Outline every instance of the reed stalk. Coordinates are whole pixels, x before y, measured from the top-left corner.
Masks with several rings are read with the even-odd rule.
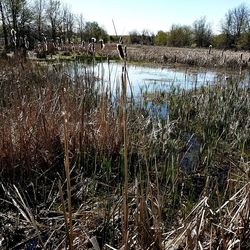
[[[71,193],[71,184],[70,169],[69,150],[69,141],[68,128],[69,114],[67,108],[67,102],[65,98],[65,94],[66,90],[65,87],[62,91],[62,96],[63,110],[64,120],[63,118],[64,136],[64,162],[66,178],[67,188],[67,202],[68,204],[67,209],[68,217],[66,222],[65,220],[65,224],[68,224],[68,227],[69,233],[66,234],[69,236],[68,242],[70,250],[73,250],[73,231],[72,212]]]
[[[64,218],[65,224],[66,234],[67,240],[69,245],[71,237],[70,236],[70,231],[68,227],[68,216],[66,208],[64,199],[63,195],[62,184],[61,186],[61,182],[59,179],[58,188],[59,186],[59,191],[62,207]]]
[[[122,93],[118,93],[114,102],[104,88],[96,90],[99,83],[91,74],[92,64],[83,77],[79,75],[71,81],[70,76],[65,77],[65,70],[53,71],[50,67],[6,65],[5,61],[0,68],[1,79],[0,90],[0,173],[2,182],[18,183],[22,188],[22,193],[25,203],[18,198],[11,200],[7,192],[0,186],[1,200],[0,226],[1,243],[4,250],[17,248],[5,239],[8,232],[15,237],[15,229],[28,230],[31,239],[28,243],[18,242],[20,248],[27,248],[31,241],[40,244],[36,231],[36,223],[27,228],[27,215],[31,212],[37,224],[41,238],[44,242],[44,235],[49,235],[44,245],[51,249],[60,249],[66,240],[67,249],[79,248],[86,249],[90,239],[98,239],[101,249],[110,246],[116,249],[122,245],[123,249],[158,249],[162,246],[171,248],[175,242],[176,248],[186,247],[203,249],[230,248],[236,247],[248,250],[249,228],[249,112],[250,104],[248,82],[243,84],[242,78],[218,79],[212,84],[187,91],[153,92],[143,93],[157,104],[167,103],[169,113],[167,120],[150,111],[141,99],[142,105],[130,101],[126,93],[129,88],[129,81],[125,53],[120,53],[124,61],[121,83]],[[190,154],[191,142],[195,138],[199,143],[198,156]],[[189,160],[197,160],[195,167],[187,168],[183,165],[187,156]],[[65,186],[58,188],[55,180],[66,178]],[[15,221],[15,209],[18,205],[18,214],[26,219]],[[35,198],[28,183],[35,183]],[[73,215],[73,206],[80,206]],[[6,184],[6,189],[13,190],[11,185]],[[9,230],[14,217],[13,230]],[[111,201],[115,207],[111,213]],[[84,158],[79,162],[79,153]],[[121,183],[122,194],[118,191]],[[211,57],[217,52],[213,51]],[[64,188],[67,193],[63,195]]]
[[[123,241],[124,249],[127,250],[129,249],[128,240],[129,236],[128,223],[129,214],[128,201],[128,141],[127,120],[127,94],[126,96],[127,86],[126,88],[127,83],[126,78],[127,76],[126,61],[124,61],[124,65],[122,75],[122,96],[123,104],[122,102],[123,110],[123,129],[124,149],[124,199],[124,209],[124,216],[123,237]]]

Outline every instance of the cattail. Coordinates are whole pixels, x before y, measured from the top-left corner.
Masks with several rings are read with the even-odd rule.
[[[95,51],[95,44],[93,43],[89,43],[88,46],[88,50],[90,53],[94,53]]]
[[[15,48],[16,46],[16,39],[17,41],[16,35],[16,31],[13,29],[11,29],[11,32],[12,42],[14,46]]]
[[[209,55],[211,53],[212,45],[209,45],[209,53],[208,51]]]
[[[100,39],[99,42],[100,42],[101,50],[103,50],[105,46],[103,39]]]
[[[117,44],[117,48],[119,55],[122,60],[124,60],[125,56],[124,52],[123,51],[122,45],[121,44]]]
[[[70,45],[72,50],[74,51],[75,49],[74,42],[72,41],[71,40]]]
[[[223,49],[221,55],[221,57],[223,57],[225,49]]]
[[[90,42],[88,45],[88,51],[91,51],[92,49],[92,44]]]
[[[45,35],[44,34],[43,32],[41,35],[42,36],[42,40],[43,42],[47,42],[47,39]]]
[[[96,52],[95,51],[95,48],[96,38],[92,37],[90,40],[91,42],[88,46],[88,50],[92,53]]]
[[[26,35],[24,37],[24,45],[27,50],[29,47],[29,42]]]
[[[12,27],[11,32],[11,36],[14,37],[16,36],[16,32]]]
[[[43,52],[44,51],[48,52],[46,51],[48,51],[47,39],[45,35],[43,34],[45,33],[41,33],[42,39]]]
[[[127,46],[125,46],[124,49],[124,55],[126,59],[127,57]]]

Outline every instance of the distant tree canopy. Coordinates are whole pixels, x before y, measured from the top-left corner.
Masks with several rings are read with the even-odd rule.
[[[86,41],[93,37],[98,39],[102,38],[107,40],[108,38],[107,32],[95,22],[85,22],[82,15],[78,16],[72,13],[71,9],[60,0],[0,0],[0,37],[3,37],[4,43],[6,49],[16,46],[17,47],[21,45],[20,42],[26,35],[32,46],[36,40],[41,41],[43,36],[47,36],[47,40],[51,40],[56,41],[59,37],[62,42],[69,43],[73,41]],[[14,34],[16,43],[13,43],[13,34]]]
[[[130,41],[132,44],[140,44],[142,40],[142,39],[141,35],[138,31],[134,30],[129,33]]]
[[[87,41],[92,38],[108,40],[112,42],[118,42],[118,36],[108,36],[107,32],[96,22],[91,22],[85,21],[83,15],[76,15],[72,13],[71,9],[60,0],[0,0],[0,37],[7,49],[14,46],[20,46],[24,36],[27,36],[31,47],[37,41],[42,40],[45,35],[48,40],[58,40],[59,37],[62,42],[66,43]],[[138,44],[183,47],[208,47],[211,43],[215,48],[230,49],[239,49],[250,50],[250,10],[248,5],[241,3],[238,7],[228,10],[224,16],[221,23],[221,33],[216,35],[212,34],[211,25],[207,22],[206,17],[199,17],[191,26],[183,25],[173,24],[169,31],[159,31],[155,34],[145,29],[140,32],[134,30],[122,38],[125,43]]]
[[[205,17],[204,17],[195,21],[192,27],[184,25],[172,25],[172,26],[169,32],[167,32],[159,31],[155,37],[155,44],[158,45],[165,45],[173,47],[190,47],[188,46],[206,47],[210,45],[212,40],[212,32],[209,24],[207,24]]]
[[[28,7],[26,0],[1,0],[0,2],[0,6],[1,18],[3,30],[4,35],[5,45],[6,46],[11,43],[10,39],[9,38],[11,29],[15,30],[15,34],[13,33],[12,33],[13,38],[17,38],[15,40],[16,46],[19,46],[19,39],[21,35],[26,34],[29,32],[29,24],[31,23],[33,16],[31,9],[29,8]]]
[[[182,47],[188,46],[199,47],[207,47],[212,44],[214,48],[229,49],[237,49],[250,50],[250,11],[249,7],[245,4],[241,4],[235,8],[230,10],[226,13],[224,18],[221,24],[221,34],[213,35],[212,32],[211,25],[206,21],[206,17],[202,17],[194,21],[192,27],[187,26],[183,25],[172,25],[170,31],[166,32],[162,31],[158,31],[155,37],[155,45],[162,45]]]
[[[135,30],[134,30],[129,33],[129,40],[125,37],[123,38],[126,38],[122,40],[127,41],[128,41],[133,44],[152,45],[154,44],[154,34],[148,30],[144,29],[141,33]]]
[[[198,47],[206,47],[210,45],[212,41],[212,32],[210,24],[206,22],[206,17],[201,17],[201,18],[196,20],[193,24],[193,43]]]
[[[220,48],[221,47],[229,48],[246,49],[250,49],[250,11],[249,7],[244,4],[242,4],[237,7],[228,11],[225,16],[221,26],[222,35],[221,40],[219,43]]]
[[[99,26],[97,22],[86,22],[83,28],[83,36],[86,41],[90,40],[93,36],[94,37],[97,39],[109,40],[108,39],[108,35],[106,31],[101,27]]]
[[[167,45],[168,41],[168,33],[163,31],[158,31],[158,32],[155,37],[155,43],[156,45],[160,45],[162,46]]]
[[[191,27],[187,26],[176,25],[172,25],[170,32],[168,33],[167,44],[169,46],[179,47],[183,47],[190,46],[192,42],[192,32]]]

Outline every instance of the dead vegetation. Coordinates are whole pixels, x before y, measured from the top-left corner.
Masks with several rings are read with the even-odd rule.
[[[132,45],[128,45],[128,61],[146,62],[155,63],[163,65],[173,64],[173,63],[181,65],[196,66],[202,67],[217,68],[225,68],[237,70],[242,70],[250,67],[250,53],[245,51],[220,50],[216,49],[207,48],[180,48],[161,46]],[[105,47],[104,52],[109,53],[109,55],[116,56],[115,46],[110,44]]]
[[[138,104],[125,102],[124,93],[116,92],[116,97],[105,91],[100,93],[97,79],[89,72],[73,78],[65,73],[63,67],[49,67],[34,63],[18,64],[11,61],[1,61],[0,106],[0,171],[1,177],[0,198],[0,248],[5,249],[64,249],[68,246],[75,249],[122,249],[126,244],[129,249],[250,249],[250,218],[249,155],[250,151],[249,136],[249,114],[250,106],[249,83],[242,83],[240,77],[225,79],[215,83],[215,87],[204,87],[195,91],[183,91],[179,93],[152,93],[160,103],[168,103],[169,113],[166,119],[151,115],[146,106],[147,100],[143,100]],[[128,55],[131,59],[135,52],[128,51]],[[124,222],[128,226],[124,233]],[[124,208],[128,214],[124,218]],[[127,170],[124,163],[127,157]],[[126,170],[128,175],[125,182]]]

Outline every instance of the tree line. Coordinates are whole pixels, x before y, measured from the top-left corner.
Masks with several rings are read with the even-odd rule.
[[[250,11],[249,7],[245,4],[240,4],[238,7],[228,10],[221,22],[220,27],[221,33],[215,35],[212,31],[211,24],[207,22],[206,17],[202,17],[194,21],[192,26],[183,25],[179,25],[173,24],[169,31],[166,32],[162,30],[158,31],[156,35],[152,34],[144,30],[141,34],[136,31],[132,31],[127,38],[128,42],[140,44],[149,44],[178,47],[208,47],[212,45],[213,47],[223,49],[235,49],[250,50]]]
[[[42,41],[46,36],[46,39],[54,42],[59,41],[64,43],[81,42],[89,40],[94,36],[97,39],[103,39],[108,40],[108,35],[106,31],[95,22],[91,22],[85,21],[82,14],[76,15],[72,12],[70,8],[61,1],[57,0],[0,0],[0,34],[6,49],[13,47],[14,46],[21,47],[25,36],[29,43],[33,48],[36,41]]]
[[[0,35],[4,43],[6,49],[16,46],[21,46],[24,40],[28,40],[31,47],[33,47],[36,41],[40,41],[45,37],[54,41],[58,41],[66,43],[89,41],[93,37],[107,41],[117,41],[117,37],[109,36],[104,28],[100,27],[98,23],[85,21],[83,15],[75,15],[68,6],[61,1],[57,0],[0,0]],[[210,23],[207,22],[206,17],[202,17],[194,21],[192,26],[173,24],[170,30],[166,32],[161,30],[154,34],[146,29],[141,32],[131,31],[128,36],[123,36],[124,42],[134,44],[158,45],[180,47],[206,47],[211,46],[222,49],[237,49],[250,50],[250,8],[245,4],[240,4],[238,7],[228,10],[221,22],[220,27],[220,34],[213,34]]]

